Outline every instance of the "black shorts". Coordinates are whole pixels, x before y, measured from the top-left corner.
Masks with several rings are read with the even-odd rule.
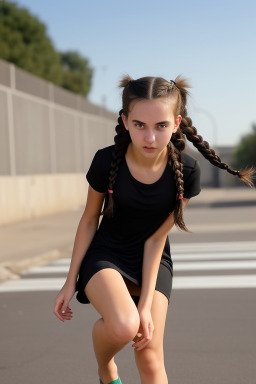
[[[172,288],[172,282],[173,276],[172,276],[170,271],[169,270],[165,265],[161,264],[160,264],[155,290],[159,291],[165,295],[167,297],[168,301],[168,305],[169,305]],[[138,306],[139,298],[139,296],[135,296],[131,295],[132,298],[136,306]]]
[[[83,304],[89,304],[90,302],[84,291],[86,286],[88,282],[95,273],[103,269],[107,268],[111,268],[117,270],[121,274],[126,277],[131,281],[138,285],[142,286],[141,285],[136,277],[132,276],[126,271],[124,267],[118,266],[115,261],[111,260],[106,260],[105,256],[103,261],[101,257],[96,257],[96,254],[92,257],[85,257],[82,263],[80,268],[79,275],[76,285],[76,289],[77,293],[76,297],[79,302]],[[155,290],[162,292],[166,296],[168,300],[168,306],[172,289],[172,281],[173,277],[171,269],[166,264],[161,261],[158,272],[157,280]],[[138,305],[139,296],[131,296],[136,306]]]

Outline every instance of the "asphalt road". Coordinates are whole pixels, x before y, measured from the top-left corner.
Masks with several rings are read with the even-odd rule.
[[[256,242],[255,229],[256,206],[231,206],[197,209],[193,208],[187,209],[185,219],[187,226],[195,233],[191,234],[180,233],[176,228],[170,234],[174,271],[173,289],[167,316],[164,345],[165,355],[165,362],[169,383],[180,384],[256,384],[256,311],[255,307],[256,289]],[[74,316],[70,322],[61,323],[53,314],[53,303],[58,290],[64,280],[68,264],[68,259],[60,259],[46,266],[35,268],[24,274],[20,280],[8,281],[0,286],[1,325],[0,330],[0,376],[1,384],[42,384],[46,382],[55,384],[98,383],[97,365],[92,346],[91,330],[99,315],[92,305],[82,305],[73,298],[71,304]],[[130,343],[115,358],[123,384],[140,383],[132,348]]]

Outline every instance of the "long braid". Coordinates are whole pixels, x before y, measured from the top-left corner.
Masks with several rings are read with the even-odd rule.
[[[174,221],[177,228],[188,232],[192,233],[186,226],[183,217],[184,210],[183,206],[182,201],[179,197],[183,197],[184,191],[183,169],[182,156],[182,152],[185,148],[186,142],[186,138],[179,127],[177,131],[173,136],[172,134],[171,140],[167,146],[168,150],[168,160],[170,160],[174,174],[174,177],[178,193],[177,192],[176,203],[174,209]],[[172,93],[177,93],[178,89],[176,82],[172,81],[168,85]],[[187,92],[185,92],[184,95],[186,97]],[[183,82],[185,80],[180,80]],[[179,80],[179,76],[177,79]]]
[[[251,187],[254,187],[253,178],[255,178],[255,171],[254,167],[250,167],[249,169],[239,170],[240,171],[231,169],[228,164],[222,162],[220,158],[210,146],[208,142],[203,140],[202,136],[197,133],[197,129],[193,125],[192,120],[187,114],[187,110],[185,106],[186,104],[186,95],[182,94],[182,89],[181,92],[181,96],[182,100],[181,111],[182,119],[179,127],[182,132],[186,137],[198,150],[210,163],[222,169],[224,169],[228,172],[233,175],[237,175],[240,179]]]
[[[114,149],[112,153],[112,158],[111,167],[109,175],[109,182],[108,186],[110,191],[109,196],[108,204],[104,211],[100,213],[109,218],[113,216],[114,212],[114,201],[112,195],[112,193],[120,164],[126,152],[128,146],[131,140],[129,132],[125,128],[121,116],[123,112],[123,108],[119,112],[118,123],[120,123],[116,126],[115,130],[117,134],[114,138],[115,145]]]
[[[174,217],[175,225],[179,228],[185,231],[190,232],[186,226],[184,221],[183,218],[183,211],[184,211],[183,207],[182,200],[177,197],[179,196],[183,196],[184,190],[183,171],[183,167],[181,150],[177,149],[171,139],[167,147],[168,151],[168,159],[171,160],[172,168],[174,173],[174,177],[177,188],[178,194],[177,192],[176,203],[174,209]]]

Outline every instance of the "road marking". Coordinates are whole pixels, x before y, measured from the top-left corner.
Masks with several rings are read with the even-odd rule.
[[[217,289],[230,288],[234,289],[247,288],[256,288],[256,275],[224,275],[220,276],[216,275],[212,276],[185,276],[187,277],[174,276],[172,288],[175,289]],[[0,292],[22,292],[51,291],[59,291],[65,282],[66,278],[48,278],[42,279],[32,279],[10,280],[0,286]]]
[[[48,265],[50,266],[44,266],[31,268],[30,270],[26,272],[26,274],[47,274],[60,273],[67,274],[69,270],[69,266],[60,266],[62,265],[56,266],[52,266]],[[25,275],[25,272],[24,274],[22,275]]]
[[[173,289],[214,289],[233,288],[231,289],[240,288],[256,288],[256,275],[221,275],[223,276],[213,275],[215,276],[209,275],[211,276],[196,276],[178,277],[174,277],[173,282],[173,286],[172,284]]]
[[[206,270],[224,270],[245,269],[256,269],[256,261],[238,261],[234,262],[230,261],[227,262],[225,261],[221,262],[196,262],[190,263],[192,262],[182,263],[174,262],[173,265],[174,271],[185,271]]]
[[[256,274],[241,274],[243,270],[250,270],[255,273],[256,267],[256,242],[221,242],[217,243],[203,243],[175,244],[172,247],[172,254],[174,275],[173,280],[173,289],[217,289],[230,288],[234,289],[243,288],[256,288]],[[45,266],[35,267],[22,275],[20,279],[7,281],[0,286],[0,292],[26,292],[49,291],[59,291],[65,282],[70,263],[70,258],[56,260]],[[186,272],[193,271],[197,271],[197,274],[193,276],[175,276],[176,271]],[[239,275],[230,274],[224,275],[218,275],[216,271],[231,271],[237,270],[242,271]],[[214,275],[212,274],[204,276],[204,271],[213,271]],[[41,277],[36,278],[34,274],[46,275],[45,279]],[[60,277],[51,277],[52,274],[60,274]]]
[[[194,253],[188,252],[184,253],[180,253],[176,250],[174,250],[172,255],[172,259],[176,261],[186,260],[188,261],[195,260],[222,259],[233,259],[231,260],[238,259],[255,259],[256,261],[256,251],[248,251],[240,252],[242,251],[234,252],[203,252],[205,253],[199,252]],[[55,266],[59,265],[64,266],[69,266],[70,264],[71,259],[70,258],[66,258],[64,259],[58,259],[51,264]]]
[[[212,252],[216,252],[218,251],[223,252],[227,251],[228,252],[241,252],[252,251],[256,252],[256,241],[234,242],[203,243],[189,243],[185,244],[181,243],[173,243],[172,244],[170,240],[171,246],[171,254],[180,253],[201,253],[205,252],[210,254]]]
[[[223,270],[246,269],[256,269],[256,261],[229,261],[215,262],[211,261],[201,262],[181,262],[173,261],[173,265],[174,271],[184,271],[207,270]],[[25,274],[31,275],[36,274],[45,274],[62,273],[67,274],[69,270],[69,266],[44,266],[42,267],[34,267]]]
[[[56,291],[60,290],[63,285],[64,284],[66,279],[64,278],[39,278],[35,279],[26,279],[10,280],[6,282],[0,286],[0,292],[23,292],[34,291],[32,292],[39,291]]]
[[[233,253],[225,252],[220,252],[216,253],[176,253],[172,255],[172,259],[176,261],[187,260],[187,261],[196,260],[210,260],[214,259],[218,260],[225,259],[233,259],[231,260],[237,259],[241,260],[248,259],[256,260],[256,252],[240,252],[236,253],[232,252]]]

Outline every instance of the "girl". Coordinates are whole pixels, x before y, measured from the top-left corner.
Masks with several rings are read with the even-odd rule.
[[[133,340],[134,353],[142,384],[168,384],[164,363],[163,341],[165,322],[172,286],[173,272],[168,233],[174,225],[183,230],[189,232],[183,220],[183,213],[190,198],[200,194],[200,166],[194,158],[183,152],[185,145],[185,137],[214,165],[236,175],[244,182],[252,187],[255,168],[235,171],[221,160],[198,133],[187,113],[186,105],[189,85],[186,79],[179,76],[173,82],[157,77],[145,77],[133,80],[128,76],[124,76],[119,85],[124,88],[122,98],[123,104],[116,128],[115,144],[97,151],[86,176],[89,186],[86,206],[78,227],[69,271],[66,282],[56,298],[54,312],[61,321],[72,319],[72,313],[68,304],[77,290],[77,301],[84,303],[91,303],[101,316],[95,323],[92,332],[94,350],[98,364],[98,376],[101,384],[117,384],[121,383],[114,357],[123,347]],[[98,228],[99,218],[103,215],[102,220]]]

